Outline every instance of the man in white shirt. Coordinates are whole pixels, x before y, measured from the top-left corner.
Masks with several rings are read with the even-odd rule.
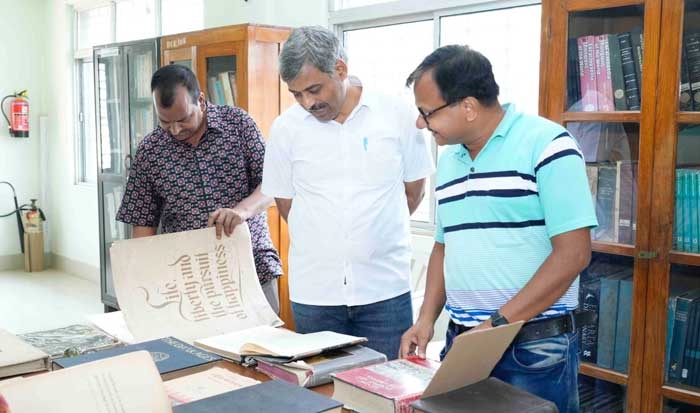
[[[289,285],[296,330],[303,333],[327,330],[369,338],[367,346],[386,354],[389,359],[397,358],[402,332],[412,325],[409,273],[411,257],[409,218],[424,197],[425,178],[435,170],[425,139],[415,125],[413,107],[402,100],[365,91],[358,79],[348,75],[346,54],[333,33],[322,27],[303,27],[294,30],[280,55],[280,74],[298,103],[281,114],[273,123],[266,149],[262,189],[264,194],[274,197],[280,213],[288,222],[290,235],[289,268]]]

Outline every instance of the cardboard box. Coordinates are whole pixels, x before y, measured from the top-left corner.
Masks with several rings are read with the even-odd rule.
[[[44,250],[43,233],[39,232],[24,232],[25,268],[25,272],[34,272],[43,271],[44,267]]]

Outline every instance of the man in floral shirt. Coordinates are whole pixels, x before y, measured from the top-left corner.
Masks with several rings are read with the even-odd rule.
[[[251,117],[240,108],[214,105],[206,101],[193,72],[184,66],[168,65],[155,72],[150,84],[160,125],[140,143],[131,168],[117,220],[133,226],[133,238],[155,235],[160,223],[163,234],[215,226],[217,237],[231,234],[235,226],[245,221],[250,227],[255,263],[259,279],[268,300],[275,310],[279,308],[276,278],[282,273],[279,256],[272,243],[269,233],[266,211],[272,200],[260,193],[265,149],[262,134]]]

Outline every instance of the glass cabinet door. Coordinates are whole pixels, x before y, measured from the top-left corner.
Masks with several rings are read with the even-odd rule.
[[[189,68],[195,73],[197,73],[195,58],[195,47],[183,47],[185,48],[177,49],[165,50],[163,53],[164,64],[179,64]]]
[[[218,105],[241,106],[241,98],[238,87],[239,83],[239,67],[241,54],[237,42],[225,44],[217,44],[200,47],[198,50],[198,57],[200,61],[202,72],[198,73],[200,83],[209,101]]]
[[[157,68],[157,58],[154,43],[125,46],[128,70],[129,108],[129,119],[130,147],[131,153],[135,154],[137,146],[146,135],[154,130],[156,123],[155,111],[150,88],[151,77]]]
[[[109,249],[114,241],[125,239],[129,236],[127,225],[116,221],[116,216],[124,191],[124,184],[129,165],[129,138],[127,132],[128,108],[126,82],[126,60],[122,49],[114,47],[95,51],[96,106],[98,137],[98,175],[101,245],[102,262],[105,266],[102,270],[105,281],[102,286],[103,302],[106,296],[115,297],[112,280]]]

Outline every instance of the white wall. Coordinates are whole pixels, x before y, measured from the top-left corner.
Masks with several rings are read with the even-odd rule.
[[[0,181],[8,181],[16,188],[19,204],[28,203],[30,198],[39,198],[41,192],[39,174],[40,145],[38,132],[39,114],[45,113],[46,101],[44,67],[45,54],[48,48],[46,44],[47,38],[45,29],[47,16],[43,9],[44,0],[25,0],[21,1],[1,0],[0,27],[0,38],[2,42],[0,50],[0,97],[28,88],[30,103],[30,137],[26,139],[10,138],[4,117],[0,122]],[[0,267],[4,264],[7,258],[21,254],[17,226],[15,217],[0,218]],[[0,185],[0,215],[14,210],[11,189],[5,185]]]
[[[243,23],[253,23],[296,27],[308,25],[315,25],[328,26],[328,0],[296,0],[292,1],[272,0],[252,0],[248,1],[238,0],[204,0],[204,25],[208,28]]]

